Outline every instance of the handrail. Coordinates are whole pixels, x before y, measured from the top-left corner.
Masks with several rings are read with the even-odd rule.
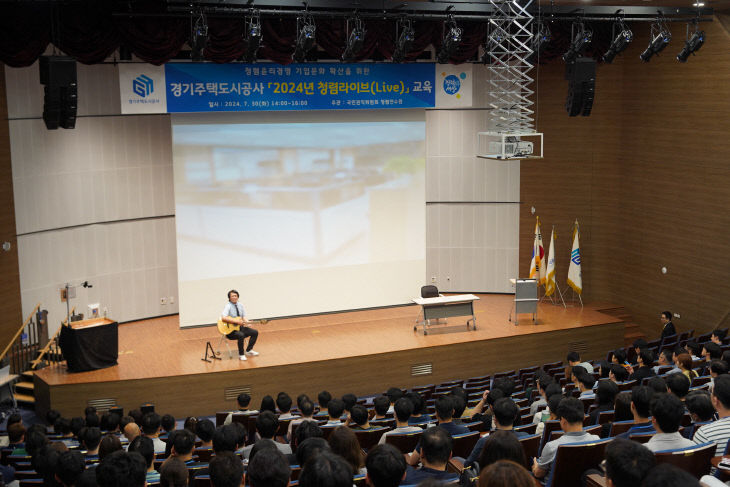
[[[0,360],[4,359],[11,347],[22,333],[25,328],[29,323],[39,309],[41,304],[39,302],[33,309],[22,325],[18,330],[0,355]]]
[[[31,369],[35,369],[43,360],[46,353],[48,353],[51,348],[55,343],[57,338],[61,331],[63,326],[66,326],[68,318],[67,316],[62,322],[61,327],[59,327],[54,335],[43,348],[38,353],[38,357],[31,362]],[[75,306],[71,308],[70,314],[72,317],[75,311]]]

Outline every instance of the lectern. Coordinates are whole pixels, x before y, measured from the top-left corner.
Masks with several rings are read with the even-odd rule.
[[[64,325],[61,330],[59,342],[63,355],[67,362],[69,372],[79,372],[99,369],[117,365],[118,353],[118,326],[117,322],[107,318],[95,318],[75,322],[71,322],[71,326]]]
[[[514,313],[514,321],[510,315],[510,321],[513,321],[516,325],[518,322],[518,314],[532,314],[533,323],[536,323],[537,317],[537,305],[539,301],[537,289],[537,279],[515,279],[515,286]]]

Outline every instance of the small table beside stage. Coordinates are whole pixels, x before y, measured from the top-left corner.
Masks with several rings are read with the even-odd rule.
[[[464,295],[442,296],[430,298],[412,298],[414,302],[422,307],[423,320],[419,322],[423,325],[424,336],[428,334],[429,321],[456,316],[472,316],[466,323],[467,331],[469,328],[469,321],[472,321],[472,329],[476,331],[476,320],[472,303],[480,298],[472,294],[462,294]],[[417,321],[413,331],[416,331],[419,320]]]
[[[76,372],[95,370],[117,365],[118,353],[118,323],[108,318],[94,318],[86,320],[71,322],[71,326],[63,326],[58,340],[69,371]]]

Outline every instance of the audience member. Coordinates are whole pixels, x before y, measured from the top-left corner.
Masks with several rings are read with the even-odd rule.
[[[334,398],[329,401],[328,406],[328,411],[329,417],[327,425],[341,425],[344,423],[340,420],[345,409],[345,405],[343,401],[336,398]]]
[[[415,426],[410,426],[409,421],[413,408],[411,401],[406,397],[402,397],[396,401],[394,406],[396,426],[394,429],[383,433],[379,441],[381,445],[386,443],[386,436],[389,434],[397,434],[410,433],[422,431],[421,427]]]
[[[647,386],[634,386],[631,392],[631,410],[633,417],[634,424],[629,430],[616,436],[628,439],[632,434],[644,434],[655,433],[650,417],[651,413],[651,401],[654,394],[654,390]]]
[[[690,385],[690,381],[685,375],[681,373],[673,373],[666,376],[666,382],[669,392],[677,397],[683,402],[689,391]]]
[[[293,402],[291,398],[288,394],[284,392],[280,392],[277,396],[276,405],[279,411],[278,420],[288,420],[293,419],[299,417],[290,412]]]
[[[74,450],[70,450],[60,454],[55,474],[59,482],[65,487],[70,487],[76,485],[77,481],[86,468],[83,456],[79,451]]]
[[[691,357],[691,361],[697,361],[701,360],[702,350],[702,345],[693,340],[689,341],[685,344],[685,350]]]
[[[161,427],[165,434],[168,434],[176,428],[176,421],[174,417],[170,414],[164,414],[161,418],[160,423],[161,421]]]
[[[684,437],[678,432],[685,409],[681,401],[675,396],[671,394],[663,393],[654,395],[651,405],[652,424],[656,432],[646,445],[649,450],[656,451],[683,448],[692,446],[695,444],[690,440]]]
[[[703,423],[712,421],[716,413],[712,401],[710,393],[705,390],[696,390],[688,393],[685,399],[685,406],[690,414],[693,423]]]
[[[410,466],[407,469],[404,484],[416,484],[423,480],[430,478],[445,482],[450,482],[456,480],[457,475],[446,471],[447,461],[451,458],[453,441],[451,436],[448,431],[441,426],[436,426],[425,430],[421,437],[419,454],[422,467],[417,469]]]
[[[591,424],[598,424],[598,419],[601,412],[614,410],[615,399],[619,391],[618,387],[615,382],[608,379],[601,379],[598,383],[596,390],[597,407],[589,413]]]
[[[711,397],[712,404],[717,412],[720,419],[709,424],[701,426],[694,434],[693,441],[697,444],[712,442],[717,445],[715,456],[719,456],[723,454],[727,443],[730,438],[730,375],[726,374],[718,377],[715,381],[715,385]]]
[[[293,435],[291,442],[291,449],[295,454],[300,444],[309,438],[323,438],[324,435],[322,430],[319,426],[317,422],[311,421],[307,421],[298,426]],[[294,454],[288,455],[291,464],[298,464],[297,460]]]
[[[673,353],[671,349],[665,347],[659,354],[657,361],[658,365],[653,368],[655,374],[659,374],[660,368],[669,366],[673,367],[674,366],[672,358]]]
[[[701,354],[703,360],[708,363],[714,360],[720,360],[722,357],[722,351],[721,346],[717,344],[712,342],[708,342],[703,345],[703,348]]]
[[[316,419],[314,419],[314,404],[308,399],[303,399],[298,406],[300,410],[301,416],[291,420],[288,425],[287,438],[292,439],[292,433],[295,427],[306,421],[312,422],[316,422]]]
[[[659,376],[653,376],[648,379],[646,385],[649,387],[656,393],[664,393],[668,392],[667,384],[664,378]]]
[[[137,436],[129,445],[127,451],[130,452],[138,452],[143,458],[147,467],[146,470],[146,479],[147,483],[155,483],[159,482],[160,478],[159,472],[155,471],[154,464],[155,455],[153,441],[149,438],[141,436]]]
[[[392,413],[395,402],[399,399],[404,396],[403,392],[400,388],[392,387],[387,390],[386,394],[390,401],[390,405],[389,412]]]
[[[564,397],[563,395],[558,393],[550,396],[548,400],[548,408],[545,410],[548,412],[547,416],[543,415],[536,427],[535,434],[542,435],[545,425],[546,421],[552,421],[559,420],[557,413],[557,409],[559,406],[560,402]]]
[[[382,395],[377,397],[373,400],[373,404],[374,414],[373,420],[377,421],[387,418],[388,410],[390,405],[389,398],[386,396]]]
[[[328,440],[329,445],[332,452],[344,458],[352,468],[354,474],[363,473],[362,469],[364,465],[364,455],[356,435],[352,429],[346,426],[338,426],[330,434]]]
[[[345,412],[349,414],[352,408],[356,403],[357,405],[357,396],[351,393],[347,393],[342,396],[342,400],[345,406]]]
[[[506,431],[516,438],[515,439],[528,436],[527,433],[514,431],[513,424],[519,413],[519,409],[515,402],[507,398],[501,398],[493,405],[494,418],[497,431]],[[488,435],[481,438],[477,441],[470,454],[464,463],[465,466],[470,466],[478,459],[481,454],[485,444],[492,435]],[[483,468],[484,464],[479,466]]]
[[[353,473],[349,464],[341,457],[330,452],[322,451],[317,455],[309,459],[303,466],[298,480],[300,487],[351,487],[353,484]]]
[[[366,482],[371,487],[397,487],[404,478],[407,467],[403,454],[395,447],[388,444],[382,444],[370,449],[367,455],[365,464],[366,468]],[[395,402],[397,407],[397,402],[406,399],[402,398]]]
[[[276,414],[276,405],[273,397],[269,395],[265,395],[262,399],[261,404],[259,410],[260,412],[269,411]]]
[[[216,429],[216,431],[213,437],[213,449],[216,455],[224,451],[235,452],[240,445],[239,440],[239,436],[235,427],[234,424],[222,426]]]
[[[134,440],[137,437],[141,435],[139,426],[136,423],[132,422],[125,425],[123,429],[123,434],[126,439],[130,442]]]
[[[420,394],[416,392],[410,392],[404,396],[409,400],[413,406],[413,410],[409,419],[409,425],[422,424],[432,421],[432,417],[427,413],[426,402]],[[394,412],[394,404],[392,407],[392,412]]]
[[[711,342],[712,342],[720,346],[722,346],[725,338],[727,334],[727,329],[715,329],[711,334],[711,339],[710,337]]]
[[[595,394],[593,388],[596,382],[593,376],[589,373],[584,373],[577,377],[579,391],[580,391],[579,399],[595,399]]]
[[[660,317],[662,325],[662,331],[660,337],[661,341],[668,337],[674,336],[677,334],[676,329],[672,321],[672,313],[669,311],[663,311]]]
[[[478,457],[478,465],[481,470],[500,460],[512,460],[524,466],[526,462],[525,454],[522,445],[516,436],[507,431],[502,430],[498,430],[485,437],[486,439]]]
[[[538,411],[544,409],[547,405],[547,397],[545,390],[548,386],[556,382],[545,372],[541,370],[538,370],[536,383],[539,396],[530,406],[530,415],[534,416]]]
[[[303,466],[311,459],[319,455],[323,452],[331,452],[329,444],[323,437],[310,437],[299,443],[296,452],[297,464]]]
[[[143,487],[146,482],[146,469],[145,462],[141,455],[135,452],[129,453],[122,450],[113,453],[108,456],[95,468],[96,478],[99,487]]]
[[[636,380],[639,384],[645,378],[650,377],[655,375],[653,368],[652,368],[654,360],[653,352],[647,348],[642,348],[637,355],[638,367],[636,368],[630,367],[628,370],[630,374],[629,379],[632,380]]]
[[[314,416],[319,417],[328,418],[328,403],[332,398],[331,394],[327,391],[323,389],[318,395],[317,401],[318,399],[319,412]]]
[[[580,366],[584,368],[587,373],[592,374],[594,373],[594,368],[590,363],[581,361],[580,356],[578,352],[573,351],[568,353],[566,358],[568,363],[571,367]]]
[[[212,448],[212,443],[213,437],[215,433],[215,425],[210,419],[204,419],[196,423],[196,428],[195,435],[200,439],[201,443],[200,448]]]
[[[545,477],[549,472],[556,454],[558,446],[562,444],[578,443],[578,442],[598,440],[598,436],[586,433],[583,429],[584,408],[583,404],[579,399],[570,397],[561,400],[557,410],[561,428],[565,433],[559,438],[546,443],[543,448],[540,458],[534,460],[532,471],[535,476],[540,479]]]
[[[276,446],[284,455],[292,453],[290,445],[284,443],[274,442],[274,438],[278,429],[278,419],[272,412],[263,410],[256,419],[256,429],[260,438],[258,441],[269,440],[275,443]],[[249,445],[244,448],[243,451],[244,458],[248,458],[251,451],[254,445]]]
[[[540,423],[548,420],[548,419],[553,412],[550,408],[549,398],[555,395],[559,395],[562,396],[562,389],[558,383],[552,383],[546,387],[545,392],[547,400],[546,401],[546,407],[541,411],[536,412],[533,416],[533,423],[539,424]]]
[[[289,483],[291,472],[288,461],[284,455],[276,448],[269,447],[259,451],[253,456],[248,465],[247,472],[247,477],[250,487],[286,487]]]
[[[160,468],[160,487],[184,487],[188,485],[189,474],[186,466],[184,462],[178,458],[174,457],[168,457]]]
[[[508,460],[500,460],[489,466],[480,473],[478,487],[534,487],[535,483],[533,478],[525,468],[521,464]]]
[[[622,383],[629,380],[629,373],[627,369],[621,365],[613,364],[610,369],[609,374],[609,379],[617,383]]]
[[[374,429],[374,427],[370,425],[368,415],[369,415],[368,411],[363,405],[355,404],[350,411],[350,415],[348,419],[349,426],[354,429],[359,430],[367,430]]]
[[[225,451],[212,457],[209,466],[209,472],[210,482],[212,487],[238,487],[243,485],[244,467],[237,455],[230,451]]]
[[[711,486],[716,484],[705,484],[706,477],[719,482],[717,478],[706,476],[700,479],[700,482],[691,474],[671,464],[664,463],[658,465],[651,469],[642,482],[640,487],[699,487],[702,485]],[[724,483],[720,482],[721,487],[725,487]]]
[[[159,436],[161,425],[161,418],[157,413],[149,412],[143,416],[141,425],[140,425],[142,433],[149,438],[153,440],[154,447],[156,452],[165,452],[165,442],[160,439]]]
[[[98,453],[99,461],[103,461],[104,458],[110,454],[116,451],[123,450],[123,448],[120,439],[116,435],[108,434],[101,438],[98,449]]]
[[[655,459],[653,453],[643,445],[637,442],[621,438],[616,438],[606,446],[605,457],[605,467],[607,483],[608,487],[637,487],[655,465]]]
[[[697,377],[699,375],[692,368],[693,359],[688,353],[684,353],[677,356],[677,364],[681,371],[690,381]]]

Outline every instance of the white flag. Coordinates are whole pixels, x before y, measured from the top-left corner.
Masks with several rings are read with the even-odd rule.
[[[556,288],[555,269],[554,233],[554,228],[551,233],[551,236],[549,248],[549,253],[547,261],[547,267],[546,271],[547,275],[545,287],[545,296],[551,296],[554,292]]]
[[[576,219],[573,235],[573,241],[570,259],[570,262],[567,281],[568,285],[574,289],[577,294],[582,294],[582,282],[581,259],[579,241],[579,226]]]

